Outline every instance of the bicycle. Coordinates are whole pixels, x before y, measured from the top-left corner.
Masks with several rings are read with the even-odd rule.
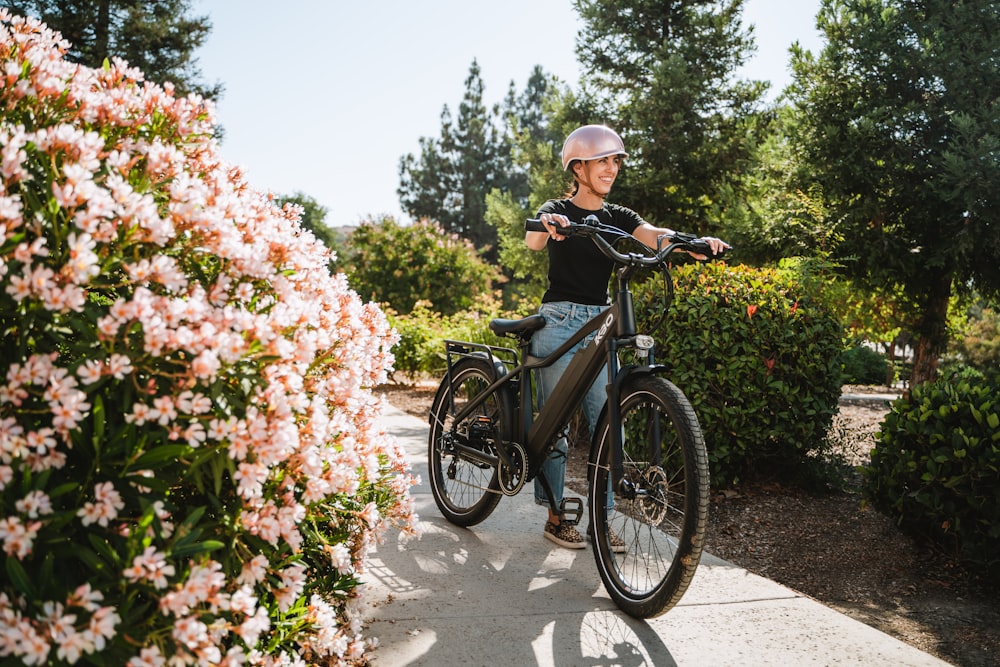
[[[588,235],[616,265],[614,302],[547,358],[535,358],[530,351],[532,335],[546,324],[538,314],[517,320],[495,319],[488,325],[495,335],[517,339],[517,349],[465,341],[445,340],[446,373],[436,393],[430,412],[429,456],[430,484],[437,507],[450,523],[468,528],[488,518],[503,496],[515,496],[526,482],[538,475],[553,511],[574,525],[583,514],[579,498],[566,498],[558,508],[541,466],[594,381],[607,369],[607,399],[592,439],[588,461],[588,515],[593,553],[603,584],[619,609],[636,618],[656,617],[676,605],[691,582],[702,553],[707,522],[709,481],[707,452],[697,416],[683,392],[662,375],[667,370],[654,362],[654,338],[638,331],[631,284],[641,270],[661,272],[665,285],[666,300],[661,320],[674,293],[666,257],[678,249],[711,256],[707,242],[682,233],[659,241],[654,252],[622,230],[600,224],[592,215],[584,221],[559,229],[565,235]],[[540,410],[534,410],[533,371],[549,365],[590,335],[593,339],[576,353],[557,386]],[[616,243],[627,236],[644,251],[620,253],[605,236]],[[527,231],[545,231],[538,220],[528,219]],[[628,349],[638,363],[621,363],[620,356]],[[626,545],[611,544],[612,532]]]

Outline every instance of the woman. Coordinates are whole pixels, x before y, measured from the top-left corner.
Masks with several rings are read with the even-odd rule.
[[[588,238],[562,236],[558,228],[594,215],[603,223],[626,231],[651,248],[656,248],[658,236],[673,234],[672,230],[652,226],[631,209],[604,202],[620,171],[623,159],[627,156],[622,139],[611,129],[602,125],[587,125],[574,130],[566,139],[561,153],[563,168],[573,174],[574,186],[566,198],[548,201],[537,214],[546,232],[526,232],[525,242],[532,251],[546,249],[549,257],[548,284],[539,312],[546,320],[546,326],[534,334],[532,342],[532,354],[541,358],[552,353],[587,322],[609,306],[607,289],[613,265]],[[550,506],[544,536],[562,547],[577,549],[585,547],[584,539],[574,526],[561,521],[561,514],[553,511],[540,480],[536,477],[534,487],[535,503]],[[562,502],[568,446],[565,438],[560,438],[551,455],[541,468],[560,507]],[[540,370],[538,381],[539,406],[544,403],[568,365],[573,353],[589,344],[590,336],[551,366]],[[606,398],[603,376],[595,382],[584,399],[583,412],[592,434]],[[715,255],[729,246],[718,239],[705,237]]]

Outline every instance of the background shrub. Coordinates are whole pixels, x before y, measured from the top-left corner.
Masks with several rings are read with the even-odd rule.
[[[420,302],[427,302],[432,310],[446,316],[472,307],[477,298],[490,292],[496,271],[481,258],[470,242],[454,234],[446,233],[438,224],[425,220],[403,226],[388,216],[377,221],[366,222],[353,232],[347,240],[347,257],[344,267],[352,287],[363,297],[388,307],[399,313],[408,313]]]
[[[663,329],[657,336],[659,361],[670,368],[669,378],[688,396],[698,414],[708,446],[714,486],[734,484],[746,476],[803,475],[823,453],[826,432],[836,411],[841,388],[840,368],[841,328],[837,320],[801,287],[793,274],[718,263],[675,267],[676,296]],[[639,289],[661,289],[654,280]]]
[[[413,310],[405,314],[389,311],[389,320],[399,336],[399,341],[393,349],[395,358],[394,371],[411,380],[424,376],[439,379],[445,370],[444,343],[446,339],[468,341],[511,348],[513,340],[497,338],[488,328],[490,320],[501,317],[516,318],[529,314],[533,309],[510,311],[503,309],[499,300],[488,294],[478,297],[471,308],[446,316],[436,313],[428,302],[418,302]]]
[[[847,384],[868,385],[880,385],[885,384],[889,376],[890,366],[885,357],[878,352],[864,345],[857,345],[842,352],[840,356],[841,371],[843,376],[843,382]]]
[[[807,477],[816,471],[826,447],[826,432],[835,413],[841,389],[840,361],[841,330],[837,320],[803,292],[792,273],[713,264],[675,267],[676,296],[663,330],[658,333],[659,362],[670,367],[669,377],[685,392],[697,411],[708,444],[714,485],[733,484],[748,475],[775,475]],[[406,315],[389,315],[401,338],[395,350],[397,369],[413,374],[439,376],[443,368],[443,339],[448,338],[508,346],[510,342],[495,338],[486,328],[491,317],[519,317],[534,311],[530,306],[517,313],[502,313],[496,300],[481,300],[475,308],[444,319],[422,304]],[[640,319],[651,321],[662,311],[663,282],[653,278],[636,287],[636,306]]]
[[[975,304],[970,310],[966,323],[955,339],[954,351],[958,353],[967,365],[995,375],[1000,367],[1000,315],[995,308],[984,307],[980,304]]]
[[[915,386],[909,395],[894,402],[879,431],[869,465],[863,468],[865,494],[875,507],[892,517],[911,533],[930,538],[1000,580],[1000,414],[1000,386],[994,383],[936,381]]]

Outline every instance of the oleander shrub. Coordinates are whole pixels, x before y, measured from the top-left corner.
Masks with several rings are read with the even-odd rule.
[[[912,534],[928,537],[1000,580],[1000,463],[1000,386],[986,381],[941,381],[914,386],[908,396],[893,401],[877,435],[869,464],[863,468],[864,494],[876,508],[890,516]]]
[[[860,385],[884,385],[889,375],[889,364],[886,358],[878,352],[864,345],[857,345],[842,352],[840,356],[841,369],[844,383]]]
[[[120,60],[94,70],[65,60],[67,45],[39,23],[0,11],[0,285],[0,658],[3,664],[234,665],[352,664],[363,658],[368,642],[362,632],[362,578],[369,548],[391,522],[408,531],[415,527],[408,473],[397,445],[377,425],[382,405],[370,390],[386,376],[395,337],[380,309],[366,304],[327,268],[331,256],[299,223],[296,208],[279,209],[217,155],[211,106],[147,82]]]
[[[670,368],[667,376],[688,396],[700,420],[709,453],[713,486],[726,486],[748,477],[775,477],[812,484],[826,458],[826,435],[836,411],[842,384],[839,365],[842,335],[840,324],[790,272],[713,263],[680,265],[673,270],[676,294],[658,338],[658,361]],[[640,290],[662,290],[661,284],[651,279]],[[639,301],[656,302],[639,294]]]

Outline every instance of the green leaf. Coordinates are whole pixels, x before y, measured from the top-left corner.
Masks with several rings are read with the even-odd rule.
[[[21,563],[13,556],[6,557],[6,569],[9,580],[17,591],[25,595],[30,599],[34,596],[34,588],[32,585],[31,580]]]
[[[111,546],[108,542],[102,539],[96,533],[88,533],[87,537],[90,544],[94,547],[95,551],[109,563],[114,564],[120,562],[120,556]]]
[[[190,450],[190,446],[186,444],[169,444],[165,445],[158,445],[144,453],[133,463],[133,467],[140,470],[156,468],[166,462],[174,462]]]
[[[103,400],[100,394],[93,395],[93,421],[94,425],[93,444],[95,452],[99,452],[101,443],[104,439],[105,417],[105,413],[103,404]]]
[[[80,560],[86,563],[93,572],[98,572],[105,568],[105,563],[91,550],[81,545],[77,545],[74,551],[74,555]]]
[[[207,553],[221,548],[225,545],[221,541],[213,540],[204,540],[206,541],[188,543],[175,546],[170,549],[170,556],[176,558],[182,558],[203,553]]]

